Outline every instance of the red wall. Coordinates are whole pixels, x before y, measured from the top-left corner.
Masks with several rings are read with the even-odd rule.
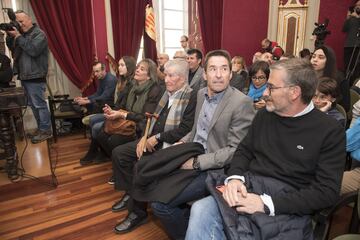
[[[224,0],[223,28],[222,37],[222,48],[228,50],[232,56],[239,55],[245,57],[247,65],[251,65],[251,62],[253,54],[261,49],[261,40],[267,37],[268,16],[269,8],[269,1],[261,0],[244,1],[234,0]]]
[[[252,64],[251,63],[252,56],[256,51],[260,50],[260,41],[267,36],[267,32],[269,5],[269,1],[265,0],[242,1],[236,0],[224,0],[223,28],[222,37],[222,48],[228,50],[232,56],[237,55],[244,56],[248,65]],[[319,18],[318,22],[323,23],[325,18],[329,18],[330,22],[328,28],[332,32],[326,39],[326,44],[333,48],[337,57],[337,64],[340,69],[343,69],[343,48],[345,35],[341,30],[349,6],[353,4],[353,0],[320,0],[320,7]]]
[[[338,68],[343,69],[343,50],[345,35],[342,31],[342,27],[345,20],[346,16],[349,6],[353,4],[353,0],[343,0],[339,1],[329,0],[321,0],[320,2],[319,23],[323,23],[327,17],[330,21],[327,29],[331,31],[331,34],[326,37],[325,43],[329,46],[334,49],[337,59],[337,64]]]

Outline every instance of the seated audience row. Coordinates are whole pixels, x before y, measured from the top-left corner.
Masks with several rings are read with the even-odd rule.
[[[249,70],[250,85],[248,97],[230,85],[240,76],[245,83],[246,67],[240,58],[234,57],[232,63],[228,52],[217,50],[207,53],[203,70],[201,66],[202,54],[198,49],[189,49],[186,61],[178,59],[168,61],[164,66],[164,82],[166,90],[163,95],[158,92],[149,111],[144,109],[150,94],[139,94],[128,104],[130,92],[139,80],[143,83],[151,81],[152,71],[156,75],[156,68],[152,60],[148,60],[140,79],[139,67],[145,60],[139,62],[131,88],[122,91],[127,97],[115,111],[107,105],[103,110],[106,121],[129,120],[136,122],[137,133],[128,138],[120,135],[106,133],[104,122],[91,141],[112,157],[115,189],[126,193],[112,207],[112,211],[116,212],[128,209],[129,213],[115,228],[116,233],[127,233],[147,221],[147,201],[172,239],[201,239],[212,233],[218,239],[236,239],[240,236],[263,234],[275,236],[282,234],[295,239],[311,238],[310,215],[317,211],[332,205],[338,198],[342,175],[343,160],[345,156],[344,118],[336,109],[339,82],[325,75],[327,58],[321,62],[320,54],[330,51],[321,49],[316,50],[311,62],[291,57],[277,62],[256,60]],[[274,216],[269,223],[274,230],[270,232],[259,224],[267,215]],[[234,215],[237,222],[251,226],[252,230],[245,229],[243,225],[232,226]],[[144,107],[136,111],[130,107],[138,101]],[[301,230],[302,235],[298,236],[295,228]],[[145,112],[151,113],[147,122]],[[138,119],[130,118],[133,113]],[[254,145],[255,135],[259,137]],[[223,192],[223,198],[217,192]],[[195,201],[192,207],[188,203]],[[325,175],[334,176],[329,179]]]
[[[142,121],[144,118],[146,112],[154,112],[156,106],[162,93],[162,90],[157,80],[157,68],[154,62],[148,58],[140,61],[137,65],[131,86],[122,91],[125,96],[121,100],[116,107],[118,109],[122,109],[120,111],[114,110],[108,105],[103,108],[105,121],[95,138],[93,135],[89,150],[86,156],[80,160],[81,165],[85,165],[94,162],[102,162],[106,160],[106,157],[111,157],[111,151],[117,146],[136,139],[140,134],[144,126]],[[131,120],[134,123],[133,130],[128,133],[116,134],[114,127],[110,127],[110,124],[117,119]],[[124,92],[125,90],[129,92]]]

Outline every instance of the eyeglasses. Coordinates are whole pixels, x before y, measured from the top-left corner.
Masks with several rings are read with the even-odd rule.
[[[327,95],[321,93],[317,93],[319,94],[316,94],[313,96],[313,100],[318,100],[322,101],[327,99]]]
[[[262,76],[256,77],[257,76],[252,76],[251,79],[255,81],[256,80],[257,80],[261,81],[266,80],[266,76]]]
[[[274,89],[275,90],[285,88],[289,88],[294,86],[295,85],[290,85],[281,87],[277,87],[273,85],[268,83],[266,87],[267,90],[268,88],[269,92],[269,97]]]

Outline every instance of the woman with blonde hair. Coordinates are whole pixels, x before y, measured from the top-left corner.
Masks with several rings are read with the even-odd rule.
[[[232,77],[230,81],[230,85],[245,93],[246,95],[249,85],[247,78],[248,80],[248,74],[246,66],[246,63],[244,58],[240,56],[234,56],[231,61],[232,65]]]

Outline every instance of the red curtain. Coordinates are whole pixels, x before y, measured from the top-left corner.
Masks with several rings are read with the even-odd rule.
[[[95,46],[96,54],[98,58],[99,61],[106,63],[106,55],[108,51],[107,40],[106,17],[105,19],[106,14],[105,9],[105,3],[104,1],[92,0],[93,6],[94,29],[95,33],[94,32],[95,38]]]
[[[204,54],[212,50],[219,49],[221,48],[222,28],[223,4],[223,0],[212,0],[210,5],[208,0],[198,0],[199,18],[201,30],[202,39],[205,53]]]
[[[113,31],[113,35],[115,55],[116,60],[125,55],[130,56],[137,57],[139,50],[141,38],[144,30],[145,7],[147,3],[143,0],[110,0],[111,7],[112,23]]]
[[[95,56],[94,49],[94,38],[91,1],[85,1],[63,0],[59,1],[37,0],[31,0],[31,5],[37,20],[40,26],[44,31],[48,37],[50,49],[64,72],[69,78],[78,88],[82,88],[88,81],[92,72],[92,64]],[[89,89],[86,91],[93,91],[93,89]]]

